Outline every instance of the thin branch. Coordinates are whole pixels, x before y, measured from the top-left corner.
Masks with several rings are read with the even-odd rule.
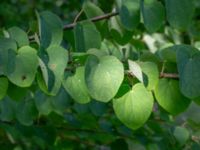
[[[168,78],[179,79],[179,75],[175,73],[160,73],[160,78]]]
[[[160,78],[166,78],[179,79],[179,75],[175,73],[165,73],[161,72],[160,74]],[[135,77],[133,73],[130,71],[125,71],[125,75],[126,74],[130,76]]]
[[[116,12],[113,12],[99,16],[94,17],[88,20],[91,20],[89,21],[96,22],[102,20],[108,19],[114,16],[116,16],[120,13]],[[75,27],[77,23],[72,23],[70,24],[64,25],[63,29],[66,30],[68,30],[74,28],[74,25]]]
[[[81,9],[81,10],[77,15],[75,18],[73,23],[76,23],[83,12],[83,9]]]
[[[112,12],[110,13],[109,13],[99,16],[94,17],[90,19],[89,20],[93,22],[95,22],[111,18],[111,17],[116,16],[120,13],[116,12]],[[76,26],[77,22],[76,22],[80,16],[82,12],[81,10],[74,20],[74,22],[70,24],[65,25],[63,26],[63,30],[68,30],[72,29]],[[31,35],[30,37],[29,35],[29,40],[32,41],[35,39],[35,35]]]

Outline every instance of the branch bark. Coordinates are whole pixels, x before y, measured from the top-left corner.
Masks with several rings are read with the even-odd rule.
[[[160,78],[166,78],[179,79],[179,75],[174,73],[160,73]]]
[[[114,16],[116,16],[120,13],[118,12],[113,12],[109,13],[99,16],[94,17],[90,19],[89,20],[93,22],[95,22],[103,20],[108,19]],[[69,24],[63,26],[63,30],[68,30],[72,29],[76,26],[77,22],[75,20],[73,23]],[[36,35],[31,35],[30,37],[29,35],[29,40],[32,41],[34,40],[35,36]]]
[[[99,16],[94,17],[90,19],[89,20],[93,22],[96,22],[102,20],[108,19],[114,16],[116,16],[120,13],[118,12],[113,12]],[[63,29],[66,30],[72,29],[76,26],[77,22],[75,22],[70,24],[64,25]]]

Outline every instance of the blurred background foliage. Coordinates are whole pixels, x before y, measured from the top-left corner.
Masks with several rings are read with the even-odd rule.
[[[186,112],[174,117],[161,108],[156,105],[155,109],[150,118],[144,126],[138,130],[133,131],[124,126],[115,116],[112,108],[111,103],[106,104],[95,101],[83,105],[76,103],[66,96],[65,98],[64,111],[62,115],[52,109],[51,113],[46,116],[37,116],[32,126],[26,126],[22,125],[16,121],[12,122],[0,121],[0,149],[3,150],[51,150],[80,150],[82,149],[91,150],[95,149],[100,150],[185,150],[200,150],[200,110],[198,105],[194,103],[190,105]],[[0,31],[13,26],[18,26],[24,29],[30,35],[38,31],[35,11],[49,10],[58,15],[62,19],[64,24],[68,24],[73,22],[75,17],[81,10],[84,0],[0,0]],[[134,49],[140,50],[149,49],[153,51],[165,46],[165,44],[176,43],[192,43],[195,47],[200,48],[200,4],[199,0],[194,0],[196,6],[194,22],[187,32],[180,32],[169,27],[161,28],[156,34],[146,33],[143,36],[143,41],[138,38],[132,39],[129,44],[119,48],[126,48],[134,44]],[[92,0],[97,5],[106,13],[111,12],[114,7],[116,0]],[[19,100],[28,93],[24,88],[19,88],[16,93],[13,89],[11,85],[10,96],[14,95],[14,99],[17,99],[17,94],[20,90]],[[10,108],[5,105],[13,100],[8,99],[5,103],[3,108],[1,108],[1,117],[10,117],[3,114],[9,115]],[[145,31],[143,25],[134,33],[140,35]],[[147,51],[140,59],[146,59],[146,55],[151,56]],[[83,13],[79,19],[81,20],[86,18]],[[63,36],[68,40],[67,33]],[[112,44],[105,43],[112,48]],[[152,56],[153,62],[157,60]],[[64,107],[56,106],[60,109]],[[35,89],[34,84],[31,88]],[[162,35],[164,31],[166,34]]]

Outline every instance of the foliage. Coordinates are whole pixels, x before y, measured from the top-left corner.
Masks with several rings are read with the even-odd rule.
[[[28,149],[71,150],[81,149],[118,150],[129,150],[136,149],[159,150],[200,149],[200,110],[199,106],[200,102],[200,24],[199,20],[200,14],[200,0],[122,0],[66,1],[62,0],[54,1],[43,0],[39,2],[31,1],[31,4],[23,0],[12,0],[10,1],[0,1],[0,8],[1,30],[0,38],[0,148],[18,150]]]

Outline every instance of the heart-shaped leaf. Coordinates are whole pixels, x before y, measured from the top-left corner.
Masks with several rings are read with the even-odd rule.
[[[177,80],[167,79],[160,79],[158,84],[154,92],[155,92],[155,96],[160,106],[166,110],[168,112],[174,115],[176,115],[186,110],[186,109],[189,105],[191,101],[187,98],[181,94],[179,87],[179,83]]]
[[[89,56],[87,61],[86,63],[85,74],[86,84],[91,97],[99,101],[106,102],[107,102],[113,98],[116,94],[123,80],[124,76],[124,69],[122,64],[116,57],[112,56],[105,56],[100,58],[100,59],[95,56]]]
[[[142,83],[137,83],[139,84],[134,85],[132,89],[127,93],[121,97],[113,100],[113,106],[115,113],[119,119],[121,121],[128,127],[134,130],[139,128],[146,122],[150,115],[152,111],[153,107],[153,102],[154,100],[152,94],[146,89]]]
[[[25,47],[21,47],[18,51],[18,53],[15,60],[15,68],[13,72],[8,75],[8,77],[10,81],[18,86],[23,87],[29,87],[32,83],[35,77],[36,71],[37,71],[38,63],[37,51],[29,46],[23,46]]]
[[[41,46],[44,48],[46,48],[50,46],[51,45],[60,45],[62,41],[63,37],[63,27],[62,22],[59,17],[51,12],[47,11],[45,11],[38,14],[37,13],[39,23],[40,41]]]
[[[180,87],[182,94],[189,98],[193,99],[199,97],[200,95],[200,73],[200,69],[199,71],[200,65],[200,51],[190,46],[181,46],[177,51],[177,60],[178,70],[180,78]]]
[[[165,0],[166,10],[167,14],[167,18],[171,26],[175,28],[182,29],[188,29],[186,28],[190,25],[194,12],[194,3],[188,0]]]
[[[21,29],[17,27],[12,27],[8,29],[9,34],[11,39],[15,40],[17,43],[19,48],[20,47],[29,45],[29,41],[28,36],[25,31],[24,31]]]
[[[143,18],[144,22],[144,24],[147,30],[151,32],[154,32],[159,29],[164,22],[165,16],[165,10],[161,2],[155,1],[154,0],[149,2],[148,0],[143,0],[145,1],[142,1],[141,5]]]
[[[22,124],[28,126],[32,125],[33,124],[33,120],[36,118],[37,114],[37,110],[33,99],[32,99],[27,100],[26,98],[26,100],[19,102],[16,107],[15,111],[16,115],[16,119]]]
[[[0,75],[6,75],[14,71],[15,65],[15,61],[17,46],[15,41],[11,39],[1,38],[0,41]]]
[[[84,103],[88,103],[90,100],[90,96],[89,96],[85,81],[85,69],[84,67],[80,67],[76,69],[76,73],[72,76],[67,77],[67,78],[64,82],[63,80],[63,85],[66,90],[70,95],[76,102],[84,104]]]
[[[59,46],[53,45],[55,46],[51,46],[46,50],[49,58],[48,64],[48,68],[53,72],[55,80],[53,84],[53,86],[51,90],[50,88],[50,92],[52,95],[56,95],[59,90],[61,86],[64,75],[64,71],[67,65],[68,59],[68,54],[67,50]],[[49,80],[51,80],[50,78]]]
[[[83,21],[79,23],[78,23],[75,28],[74,31],[75,45],[76,51],[80,52],[84,52],[91,48],[95,48],[99,49],[101,45],[101,36],[99,31],[97,30],[95,25],[90,21]]]
[[[135,27],[136,28],[140,21],[140,1],[138,0],[124,0],[124,1],[121,6],[120,9],[120,17],[122,25],[126,28],[125,29],[132,31]]]

